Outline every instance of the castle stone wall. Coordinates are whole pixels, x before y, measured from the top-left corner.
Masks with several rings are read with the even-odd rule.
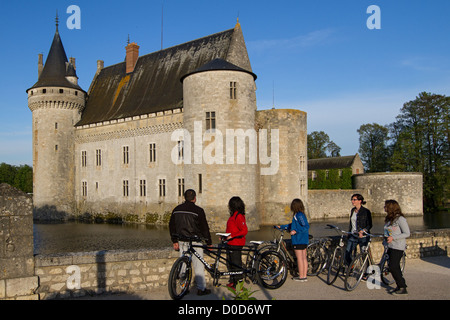
[[[251,140],[247,134],[256,138],[255,121],[256,104],[255,85],[253,76],[245,72],[219,70],[197,73],[187,76],[183,82],[184,110],[184,122],[185,128],[191,137],[192,151],[191,163],[184,163],[185,171],[186,187],[196,189],[198,205],[203,207],[209,220],[210,228],[215,231],[224,231],[229,214],[228,209],[228,200],[235,195],[241,197],[246,206],[246,219],[249,230],[255,230],[259,228],[260,218],[258,210],[259,202],[259,184],[258,180],[259,172],[258,159],[250,160],[250,156],[257,156],[257,140]],[[216,128],[214,132],[206,133],[206,112],[214,112]],[[230,82],[236,82],[236,99],[230,99]],[[238,155],[243,155],[242,162],[238,163]],[[240,145],[238,135],[244,139]],[[202,131],[198,131],[200,125]]]
[[[269,133],[268,141],[271,141],[271,136],[276,128],[279,134],[278,169],[274,174],[260,175],[261,211],[261,223],[265,225],[272,225],[286,223],[292,221],[292,214],[290,211],[290,205],[293,199],[300,198],[303,202],[308,213],[307,160],[307,116],[305,112],[299,110],[287,109],[271,109],[257,112],[257,122],[256,126],[260,129],[265,129]],[[272,149],[268,148],[267,155],[274,157],[276,152],[271,143]],[[262,164],[261,167],[267,167]]]
[[[367,191],[365,198],[369,206],[368,207],[374,215],[385,215],[384,208],[384,204],[385,200],[392,199],[398,201],[402,210],[405,215],[423,215],[423,177],[421,173],[397,172],[389,173],[371,173],[353,176],[353,186],[358,189],[363,189]]]
[[[75,194],[77,206],[76,216],[90,215],[113,216],[122,217],[125,221],[142,222],[162,223],[164,214],[172,211],[175,206],[183,201],[183,195],[179,196],[178,181],[184,177],[183,166],[174,164],[171,157],[172,150],[177,148],[177,141],[171,141],[172,132],[183,127],[182,109],[175,110],[82,127],[78,127],[76,134],[75,156],[77,165]],[[160,180],[164,180],[165,196],[160,196]],[[155,145],[156,152],[151,154],[150,145]],[[83,182],[87,188],[83,194]],[[83,165],[83,152],[86,158]],[[124,146],[128,151],[124,155]],[[124,188],[129,189],[124,194]],[[101,158],[98,163],[99,154]]]

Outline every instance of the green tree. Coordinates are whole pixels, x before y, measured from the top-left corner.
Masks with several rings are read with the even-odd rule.
[[[390,150],[388,146],[389,136],[389,130],[387,127],[374,123],[370,124],[364,124],[356,131],[360,134],[359,141],[359,152],[361,159],[365,166],[367,172],[382,172],[389,171],[388,161],[390,157]]]
[[[328,151],[332,157],[336,157],[340,156],[340,152],[341,148],[334,143],[324,131],[314,131],[307,135],[308,153],[308,159],[315,159],[328,157],[327,152]]]
[[[1,163],[0,166],[0,183],[6,183],[11,185],[12,187],[14,184],[14,179],[17,171],[15,167],[11,165],[5,163]]]
[[[449,186],[449,114],[450,97],[423,92],[415,99],[404,104],[394,123],[389,126],[392,140],[392,155],[390,162],[392,169],[398,171],[422,172],[424,176],[424,202],[426,211],[434,211],[438,208],[443,206],[448,198]]]
[[[6,183],[14,187],[27,193],[33,193],[33,172],[32,167],[27,165],[19,166],[15,166],[4,163],[0,163],[0,183]]]

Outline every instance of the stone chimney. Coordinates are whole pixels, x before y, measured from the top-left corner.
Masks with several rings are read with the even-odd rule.
[[[126,73],[128,73],[133,72],[137,61],[139,57],[139,48],[140,48],[137,44],[133,42],[134,43],[129,43],[126,47]]]
[[[69,60],[69,61],[73,66],[76,71],[76,61],[75,63],[76,59],[74,57],[70,57]]]

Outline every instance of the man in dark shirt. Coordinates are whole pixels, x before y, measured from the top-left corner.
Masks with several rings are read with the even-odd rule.
[[[174,250],[179,251],[181,256],[183,252],[187,250],[189,243],[182,240],[196,236],[206,241],[207,245],[211,245],[212,243],[209,228],[204,210],[195,204],[196,200],[196,194],[194,190],[190,189],[185,191],[184,195],[185,199],[184,203],[179,205],[173,210],[169,224],[169,228]],[[206,288],[204,264],[195,257],[192,260],[195,276],[195,280],[198,290],[197,295],[208,295],[211,291]],[[201,257],[203,257],[203,248],[195,248]],[[193,242],[193,243],[201,245],[201,243]]]

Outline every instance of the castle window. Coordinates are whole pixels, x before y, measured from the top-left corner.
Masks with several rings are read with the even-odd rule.
[[[58,151],[58,145],[55,145],[55,151]]]
[[[87,165],[87,151],[82,151],[81,159],[82,163],[82,165],[81,163],[82,167],[86,167]]]
[[[178,181],[178,197],[183,197],[185,190],[184,182],[184,178],[179,178]]]
[[[75,95],[78,96],[78,91],[75,91]]]
[[[214,112],[206,112],[206,130],[212,130],[216,129],[216,113]]]
[[[146,180],[140,180],[140,195],[141,197],[145,197],[146,195]]]
[[[307,165],[306,157],[304,156],[300,156],[300,171],[306,171],[306,163]]]
[[[149,146],[149,162],[156,162],[156,145],[155,143],[151,143]]]
[[[63,89],[59,89],[59,93],[61,94],[65,92],[64,91]]]
[[[58,123],[56,121],[55,126],[55,130],[59,129],[58,128]]]
[[[184,142],[185,141],[181,140],[177,142],[178,150],[178,160],[184,160]]]
[[[198,193],[201,194],[202,192],[202,174],[199,174],[198,177],[198,181],[199,185],[198,190],[199,188]]]
[[[96,166],[99,167],[102,165],[102,160],[101,149],[97,149],[96,152]]]
[[[305,194],[306,196],[306,181],[303,179],[301,179],[300,182],[300,195],[304,196]]]
[[[123,164],[129,164],[129,146],[124,146],[123,149]]]
[[[43,89],[42,92],[44,94],[46,94],[47,90],[45,89]]]
[[[166,195],[166,180],[164,179],[159,179],[159,196],[161,197],[165,197]]]
[[[82,181],[82,195],[83,197],[87,197],[87,183],[86,181]]]
[[[236,82],[230,82],[230,99],[234,100],[237,99],[237,87]]]
[[[127,180],[123,180],[123,195],[124,197],[128,197],[129,195],[129,181]]]

